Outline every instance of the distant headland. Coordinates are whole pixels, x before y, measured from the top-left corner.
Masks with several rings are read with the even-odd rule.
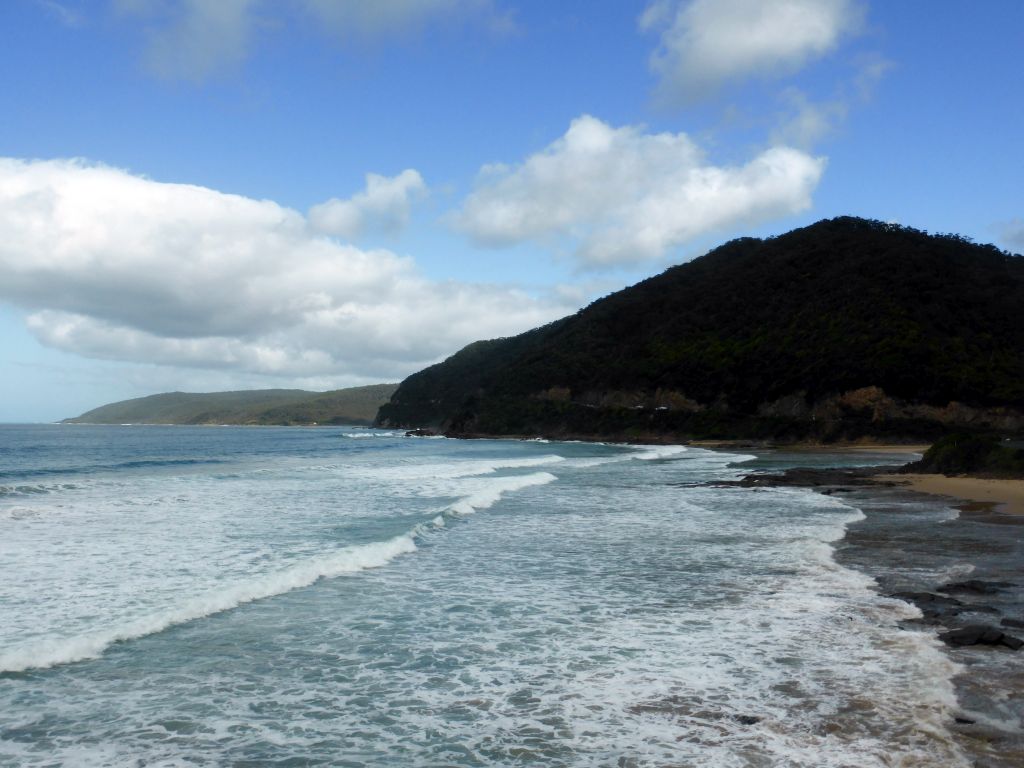
[[[368,425],[372,423],[380,405],[386,402],[398,385],[391,383],[348,388],[325,392],[315,392],[300,390],[252,390],[210,393],[191,393],[177,392],[158,394],[109,404],[89,411],[77,417],[65,419],[63,423],[111,424],[244,425],[300,425],[329,424]]]

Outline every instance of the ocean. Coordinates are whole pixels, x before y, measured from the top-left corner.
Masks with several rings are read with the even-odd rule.
[[[753,470],[792,466],[794,457],[732,454],[690,447],[417,438],[372,429],[38,425],[0,427],[0,766],[24,766],[734,766],[969,766],[947,725],[956,706],[952,679],[957,670],[930,630],[903,623],[919,615],[916,607],[881,595],[872,575],[836,561],[836,545],[865,514],[848,500],[802,489],[715,487]],[[892,455],[836,454],[829,464],[901,463]]]

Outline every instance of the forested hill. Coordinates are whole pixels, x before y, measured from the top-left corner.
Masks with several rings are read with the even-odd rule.
[[[381,425],[439,428],[457,434],[580,436],[632,439],[764,437],[777,438],[933,437],[953,427],[1010,432],[1024,430],[1024,259],[954,235],[936,235],[876,221],[846,217],[823,221],[774,238],[733,240],[700,258],[601,299],[574,315],[517,337],[473,343],[447,360],[407,378],[377,416]]]
[[[297,390],[251,390],[210,393],[165,393],[109,404],[64,421],[70,423],[115,424],[247,424],[277,425],[342,424],[369,425],[381,404],[386,403],[397,384],[379,384],[324,392]]]

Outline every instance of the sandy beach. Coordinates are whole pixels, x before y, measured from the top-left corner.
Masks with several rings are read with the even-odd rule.
[[[908,462],[914,460],[929,448],[931,444],[921,443],[878,443],[867,441],[827,444],[816,442],[785,443],[776,445],[760,441],[736,439],[737,440],[711,439],[707,440],[687,440],[684,444],[711,450],[734,451],[743,451],[748,450],[761,451],[769,449],[790,453],[821,453],[826,454],[851,453],[907,454]]]
[[[875,476],[877,481],[899,485],[918,492],[955,498],[963,501],[994,505],[995,511],[1016,515],[1024,515],[1024,479],[996,479],[969,477],[949,477],[937,474],[887,474]]]

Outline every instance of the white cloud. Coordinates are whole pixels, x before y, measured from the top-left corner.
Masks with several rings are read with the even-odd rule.
[[[55,0],[35,0],[36,5],[64,26],[73,28],[85,25],[85,17],[81,12]]]
[[[893,66],[891,62],[877,54],[868,54],[860,57],[857,72],[849,83],[841,86],[835,96],[831,99],[816,101],[809,98],[799,89],[791,87],[783,90],[780,97],[785,107],[784,115],[772,136],[773,143],[791,144],[804,149],[812,147],[836,131],[846,120],[851,110],[857,105],[870,101],[879,82],[886,72]]]
[[[472,14],[486,14],[494,12],[489,0],[305,0],[304,6],[326,30],[339,37],[378,37],[403,32],[421,25],[433,18]]]
[[[685,134],[650,134],[635,126],[615,128],[589,115],[574,119],[565,135],[515,167],[496,165],[483,168],[476,188],[452,220],[455,227],[487,246],[504,246],[528,240],[570,240],[582,265],[594,266],[662,259],[670,249],[712,232],[755,224],[807,209],[826,161],[784,146],[766,150],[742,166],[715,166],[708,163],[695,143]]]
[[[784,144],[789,144],[806,149],[814,146],[834,131],[837,125],[845,121],[850,109],[849,103],[843,99],[835,99],[817,102],[810,100],[801,90],[790,88],[783,91],[781,98],[787,108],[785,116],[780,125],[772,134],[773,142]]]
[[[420,174],[415,169],[406,169],[393,178],[371,173],[367,174],[365,189],[348,199],[333,198],[310,209],[308,217],[312,227],[321,232],[350,239],[356,238],[369,229],[391,232],[399,231],[407,225],[413,200],[425,194],[426,186]]]
[[[643,30],[662,30],[660,42],[650,61],[651,67],[660,77],[659,94],[667,102],[687,102],[704,97],[728,82],[747,78],[783,75],[799,70],[809,59],[819,57],[835,48],[843,35],[856,31],[862,22],[862,10],[857,0],[692,0],[688,2],[673,0],[656,0],[648,5],[639,22]]]
[[[1016,253],[1024,253],[1024,219],[1016,218],[1000,226],[1000,240],[1007,245],[1009,249]]]
[[[814,101],[798,88],[785,88],[780,95],[785,110],[771,138],[774,143],[792,144],[807,149],[836,131],[845,123],[855,105],[870,101],[883,76],[893,67],[893,63],[876,52],[860,55],[857,65],[857,71],[850,82],[840,86],[836,95],[832,98]]]
[[[514,24],[510,16],[496,11],[491,0],[292,0],[288,3],[281,0],[113,0],[115,6],[125,17],[142,19],[147,27],[147,64],[161,76],[199,81],[239,64],[250,54],[256,32],[287,26],[296,16],[306,18],[317,31],[342,40],[353,38],[377,39],[414,30],[435,19],[468,18],[485,21],[496,32],[508,31]]]
[[[281,376],[384,380],[397,378],[446,356],[472,340],[515,333],[548,321],[575,309],[561,300],[539,301],[509,287],[428,281],[418,273],[412,260],[385,250],[364,251],[317,234],[300,213],[267,200],[255,200],[196,186],[159,183],[115,169],[76,161],[23,161],[0,158],[0,298],[30,309],[29,328],[44,344],[90,357]]]
[[[146,59],[151,69],[161,76],[201,81],[211,74],[238,65],[247,55],[253,31],[253,11],[259,0],[116,0],[117,7],[124,14],[144,17],[148,23]]]

